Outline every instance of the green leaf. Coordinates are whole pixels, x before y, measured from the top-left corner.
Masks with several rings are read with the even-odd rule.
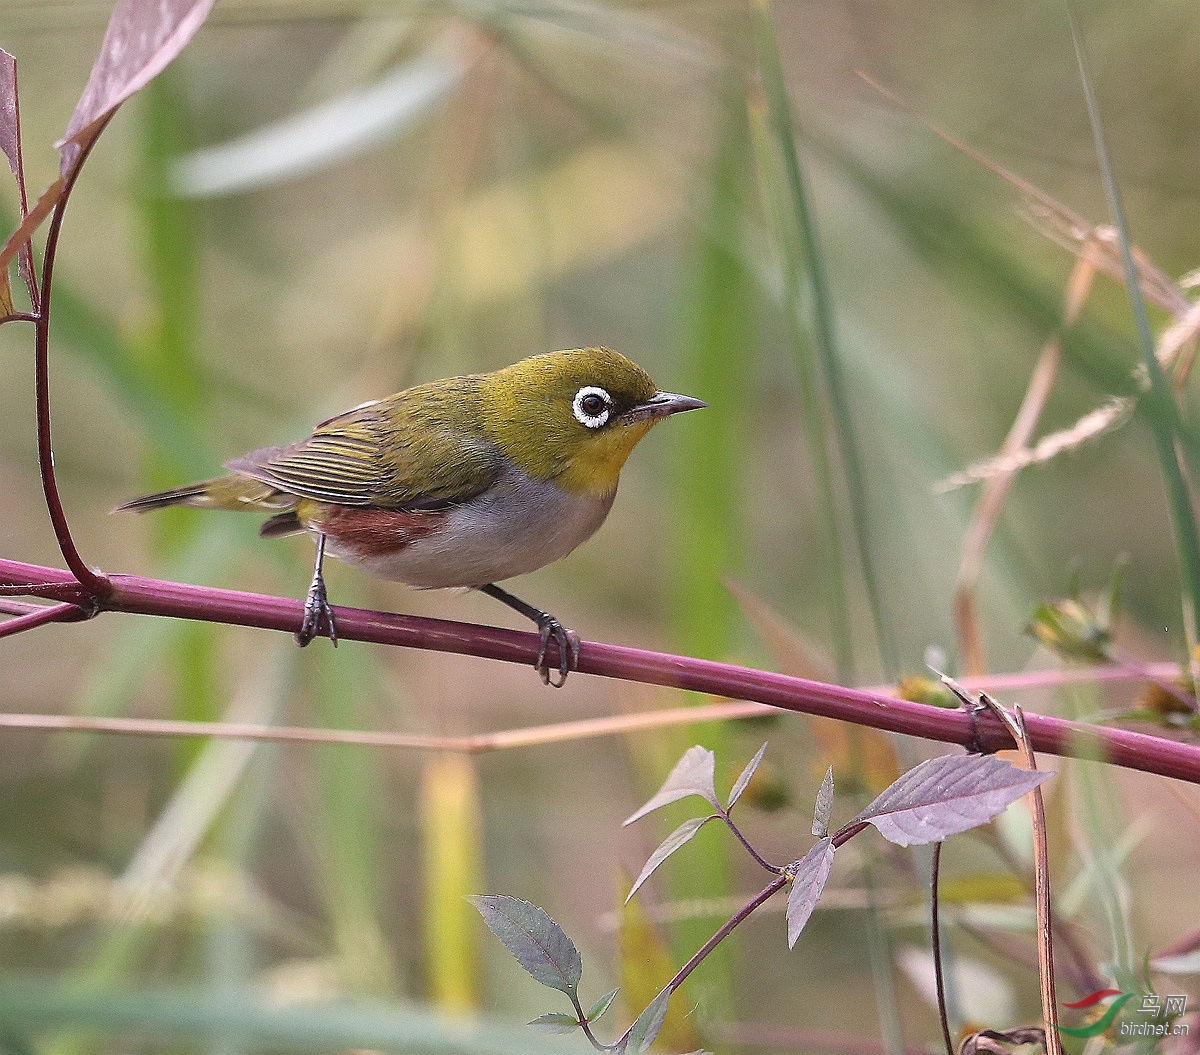
[[[581,1027],[575,1016],[563,1013],[545,1013],[532,1020],[527,1024],[542,1032],[550,1034],[568,1034]]]
[[[603,996],[595,1002],[586,1014],[585,1018],[589,1023],[593,1023],[603,1016],[609,1009],[615,998],[620,992],[620,986]]]
[[[662,1027],[667,1011],[669,1000],[673,990],[669,986],[661,990],[630,1027],[626,1035],[627,1041],[626,1052],[630,1051],[637,1055],[647,1050],[653,1043]]]
[[[506,895],[468,896],[483,917],[488,927],[505,946],[525,971],[542,984],[571,996],[575,994],[582,971],[582,961],[575,946],[559,925],[542,909],[528,902]]]
[[[768,744],[764,742],[737,779],[730,792],[726,809],[731,810],[735,804],[741,797],[761,762]]]

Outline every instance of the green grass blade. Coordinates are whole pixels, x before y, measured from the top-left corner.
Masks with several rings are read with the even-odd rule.
[[[350,747],[327,745],[316,750],[322,847],[317,861],[325,894],[325,908],[333,930],[333,939],[344,970],[344,981],[353,992],[379,996],[395,992],[396,972],[380,922],[380,804],[384,802],[377,756]],[[336,653],[320,638],[301,660],[315,667],[317,676],[313,704],[322,725],[337,728],[364,728],[366,705],[382,691],[370,656],[360,647],[353,663],[346,658],[354,644],[349,642]]]
[[[1191,608],[1191,626],[1200,626],[1200,543],[1190,491],[1176,445],[1181,429],[1178,411],[1170,385],[1155,355],[1155,345],[1133,255],[1120,190],[1115,177],[1107,147],[1085,46],[1071,0],[1064,0],[1103,183],[1118,241],[1126,287],[1150,387],[1144,398],[1146,420],[1152,433],[1167,495],[1183,581],[1182,586]]]
[[[344,1051],[352,1049],[378,1049],[436,1055],[562,1055],[562,1040],[543,1037],[526,1026],[492,1021],[469,1022],[405,1005],[358,1003],[284,1004],[254,997],[247,989],[237,996],[192,989],[141,988],[134,990],[101,990],[49,983],[42,978],[0,977],[0,1034],[69,1029],[97,1042],[123,1050],[130,1044],[143,1045],[148,1035],[179,1044],[212,1038],[233,1039],[255,1050],[290,1051]]]
[[[828,577],[827,607],[837,676],[846,684],[853,684],[855,667],[854,655],[855,649],[850,617],[850,605],[841,544],[840,500],[830,456],[831,443],[828,435],[815,362],[810,354],[801,354],[811,343],[803,327],[803,293],[800,282],[803,266],[795,239],[780,237],[777,241],[781,254],[782,290],[782,313],[790,344],[794,350],[801,397],[801,414],[809,442],[825,526],[817,543],[823,547],[823,566]],[[790,210],[786,181],[780,177],[779,155],[767,125],[765,107],[752,99],[749,108],[752,137],[763,194],[773,228],[783,232]]]
[[[745,351],[752,347],[757,326],[758,300],[753,282],[733,247],[739,243],[744,201],[746,134],[740,108],[729,114],[713,176],[706,231],[701,234],[694,259],[694,274],[684,306],[680,387],[689,392],[704,393],[710,405],[683,429],[673,431],[676,491],[672,504],[675,517],[672,548],[676,636],[686,653],[714,659],[728,655],[738,620],[737,605],[722,582],[740,566],[743,518],[739,506],[742,491],[740,473],[744,423],[754,419],[748,404],[750,365]]]
[[[423,868],[424,942],[427,995],[435,1006],[450,1014],[471,1013],[479,1007],[479,933],[477,912],[466,897],[487,888],[483,880],[480,788],[473,758],[462,754],[431,755],[422,770],[420,804]]]
[[[782,159],[794,214],[793,224],[779,232],[782,241],[797,240],[796,253],[804,262],[812,313],[812,337],[819,358],[826,399],[834,423],[838,454],[844,472],[849,509],[849,527],[867,596],[885,674],[891,678],[898,674],[898,661],[882,599],[864,469],[855,430],[849,393],[845,384],[827,268],[796,143],[796,123],[782,70],[769,0],[757,0],[752,7],[768,120]]]
[[[682,302],[681,389],[703,395],[711,406],[697,415],[692,428],[673,431],[675,459],[671,559],[676,637],[683,652],[716,658],[729,655],[740,620],[738,606],[723,582],[739,568],[743,550],[741,457],[744,425],[755,420],[747,402],[751,366],[747,355],[757,328],[758,297],[753,280],[735,248],[741,244],[749,174],[746,167],[747,133],[740,94],[729,88],[710,181],[708,206],[691,258],[692,271]],[[726,896],[731,889],[729,851],[725,842],[705,830],[690,849],[686,865],[673,864],[667,871],[672,898],[684,900]],[[725,730],[719,725],[706,725],[640,749],[658,780],[689,745],[699,743],[727,759]],[[733,984],[731,959],[720,948],[701,972],[699,982],[716,1000],[726,1000]],[[685,920],[672,930],[672,944],[676,955],[686,959],[711,935],[711,920]],[[685,819],[686,812],[669,811],[660,821],[663,836]]]

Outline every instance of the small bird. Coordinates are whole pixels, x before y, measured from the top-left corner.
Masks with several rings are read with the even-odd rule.
[[[368,402],[318,424],[308,439],[291,445],[261,448],[224,464],[231,474],[131,500],[114,510],[146,511],[173,505],[270,513],[259,534],[270,539],[308,531],[316,540],[315,568],[296,642],[303,648],[324,629],[336,646],[337,633],[322,573],[325,552],[381,578],[423,589],[462,587],[478,589],[532,620],[538,626],[540,645],[535,665],[545,683],[561,686],[578,659],[578,637],[551,615],[524,602],[495,584],[560,560],[599,529],[613,504],[621,468],[637,442],[663,417],[708,405],[699,399],[660,390],[645,371],[625,357],[604,347],[538,354],[491,373],[465,375],[422,384],[380,400]],[[558,648],[557,680],[552,680],[547,655],[551,639]]]

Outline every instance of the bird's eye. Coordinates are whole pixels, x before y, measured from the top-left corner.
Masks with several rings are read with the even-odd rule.
[[[577,392],[573,401],[573,413],[577,420],[588,428],[599,428],[608,422],[612,406],[611,396],[603,389],[597,386],[585,386]]]

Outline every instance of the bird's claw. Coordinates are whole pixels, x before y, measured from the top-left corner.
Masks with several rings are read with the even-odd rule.
[[[324,580],[319,577],[314,579],[306,597],[302,624],[300,630],[294,636],[299,647],[305,647],[320,634],[323,624],[332,643],[336,648],[338,639],[333,611],[328,601]]]
[[[553,616],[544,613],[537,621],[539,632],[539,648],[535,662],[535,666],[544,684],[562,688],[570,671],[577,668],[580,648],[580,638],[576,632],[565,627]],[[558,650],[557,680],[552,679],[552,669],[547,662],[548,645],[552,639]]]

